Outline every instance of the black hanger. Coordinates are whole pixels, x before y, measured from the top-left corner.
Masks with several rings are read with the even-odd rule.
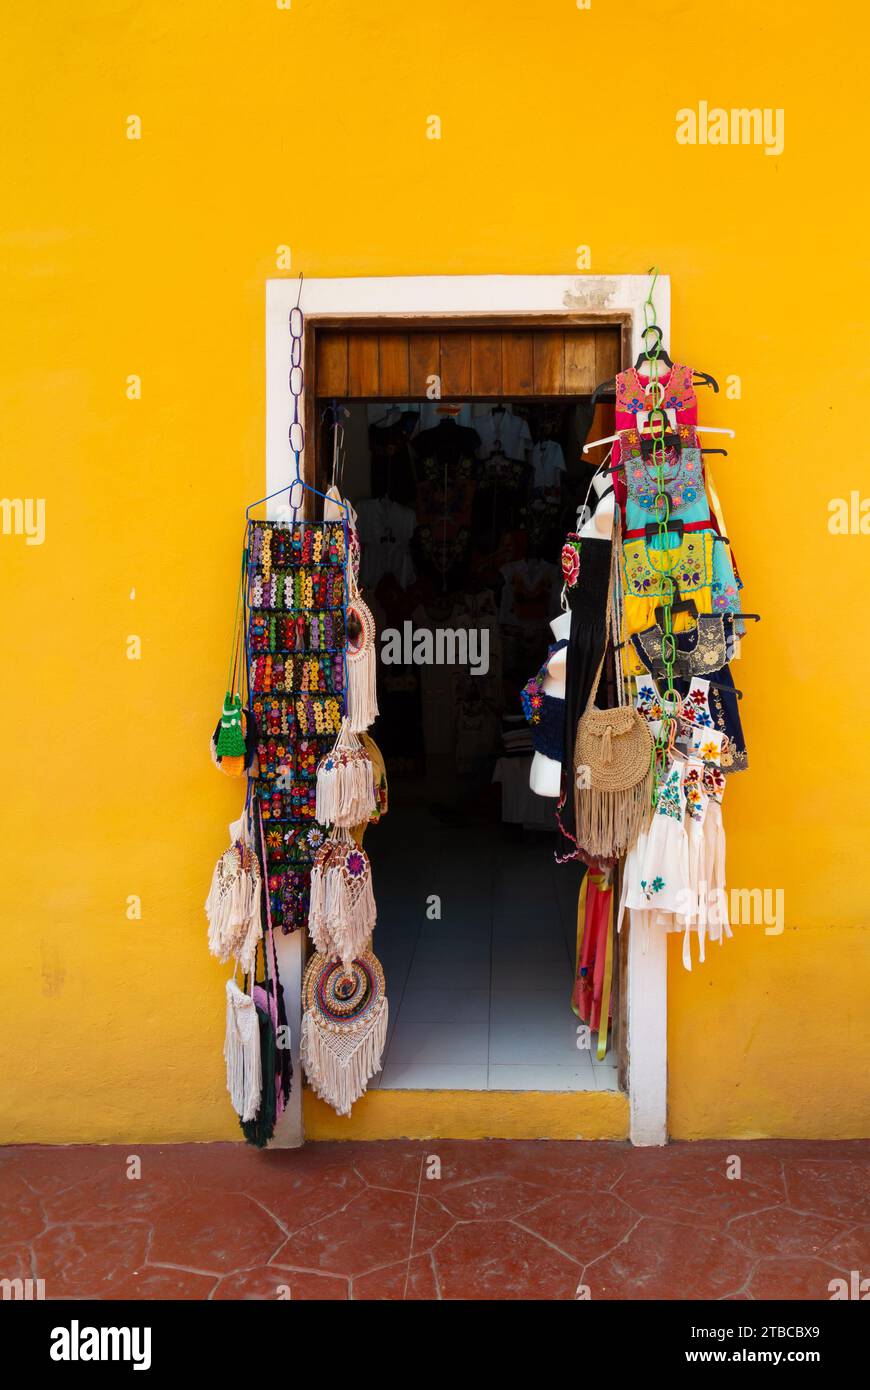
[[[671,616],[681,613],[685,613],[697,619],[698,613],[695,601],[691,598],[686,598],[670,604],[670,610]],[[665,611],[663,606],[659,605],[654,611],[654,618],[657,624],[663,628],[663,622]]]
[[[664,524],[666,535],[676,535],[682,543],[685,531],[683,518],[669,518]],[[644,528],[645,541],[653,540],[660,532],[659,523],[654,521],[646,524]]]
[[[660,326],[656,324],[646,327],[641,336],[646,340],[651,333],[657,335],[659,348],[656,359],[672,369],[673,364],[663,344],[663,334]],[[693,371],[693,385],[698,386],[702,385],[711,387],[716,394],[719,390],[719,385],[715,377],[711,374],[698,369]],[[599,384],[592,393],[591,404],[593,408],[603,396],[615,392],[615,377]],[[634,364],[635,370],[639,370],[648,360],[645,352],[640,352]]]
[[[651,333],[657,336],[658,351],[651,355],[655,355],[657,360],[669,368],[674,366],[664,346],[662,329],[659,325],[655,324],[647,327],[641,335],[645,340]],[[648,352],[641,351],[634,364],[637,371],[648,361]]]
[[[640,445],[642,457],[649,459],[655,456],[657,450],[662,447],[675,451],[682,452],[681,440],[678,432],[665,431],[662,435],[650,436],[642,435],[640,439]]]
[[[393,402],[388,408],[385,414],[374,422],[375,427],[378,428],[391,422],[391,418],[398,407]]]

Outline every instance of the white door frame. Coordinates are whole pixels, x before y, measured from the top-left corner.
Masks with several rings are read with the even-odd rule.
[[[642,306],[648,292],[648,276],[502,276],[498,275],[305,279],[300,303],[305,315],[523,313],[605,314],[625,310],[631,314],[633,354],[641,352]],[[630,1137],[635,1145],[661,1145],[667,1141],[667,957],[665,933],[653,932],[647,944],[633,930],[629,936],[627,974],[627,1030]],[[289,315],[300,293],[297,279],[279,279],[266,282],[266,494],[276,491],[293,476],[288,437],[291,416]],[[276,1130],[275,1147],[293,1147],[303,1143],[301,1067],[298,1052],[301,1015],[302,933],[298,932],[277,939],[278,958],[293,1046],[294,1082],[290,1103]],[[656,283],[656,316],[667,343],[670,338],[670,278],[660,276]],[[280,498],[270,505],[270,516],[281,503]]]

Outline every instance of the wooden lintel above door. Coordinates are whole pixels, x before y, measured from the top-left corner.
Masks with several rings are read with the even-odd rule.
[[[616,314],[612,322],[570,323],[551,315],[548,322],[535,315],[506,326],[496,318],[447,326],[418,319],[403,325],[372,320],[362,324],[308,323],[315,335],[314,358],[317,397],[347,399],[431,399],[433,378],[439,378],[441,399],[490,399],[589,395],[597,384],[619,371],[623,355],[625,326]]]

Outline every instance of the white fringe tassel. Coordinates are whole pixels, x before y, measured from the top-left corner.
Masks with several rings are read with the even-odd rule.
[[[227,1070],[227,1087],[233,1107],[243,1122],[254,1119],[259,1109],[262,1089],[262,1071],[259,1023],[253,998],[240,990],[232,977],[226,984],[227,1003],[226,1030],[224,1053]]]
[[[377,639],[375,623],[371,612],[359,596],[355,595],[350,606],[360,623],[362,640],[359,648],[355,651],[348,647],[347,667],[348,671],[347,716],[350,729],[357,733],[367,731],[378,715],[376,680],[377,670],[376,647]]]
[[[367,822],[376,809],[373,767],[367,755],[357,753],[341,762],[341,751],[337,749],[332,758],[332,766],[328,769],[321,764],[317,772],[316,797],[316,819],[322,825],[332,825],[348,828]],[[329,756],[324,762],[331,761]]]
[[[262,880],[254,858],[252,869],[242,869],[237,849],[231,848],[222,855],[215,868],[204,910],[209,921],[208,944],[210,952],[224,963],[235,957],[245,973],[250,973],[256,956],[257,945],[263,933],[260,910]]]
[[[318,951],[331,959],[339,959],[345,967],[365,950],[376,923],[377,910],[373,892],[370,869],[361,879],[350,879],[345,875],[342,863],[346,847],[342,846],[341,859],[325,858],[322,863],[316,862],[311,873],[310,904],[308,926],[313,943]]]
[[[318,1095],[335,1109],[339,1115],[349,1115],[353,1104],[364,1094],[369,1080],[379,1071],[387,1033],[388,1007],[385,997],[374,1021],[361,1038],[351,1030],[327,1029],[319,1025],[312,1011],[306,1011],[302,1020],[300,1055],[309,1082]]]

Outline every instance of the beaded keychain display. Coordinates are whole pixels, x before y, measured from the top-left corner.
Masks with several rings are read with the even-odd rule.
[[[251,706],[259,731],[257,793],[264,821],[268,888],[273,921],[285,933],[302,927],[307,921],[312,854],[296,834],[286,833],[316,822],[316,766],[330,750],[341,727],[347,686],[344,635],[346,630],[347,544],[345,523],[279,522],[252,521],[249,526],[248,559],[248,629]]]
[[[272,920],[285,934],[307,923],[312,864],[326,837],[316,820],[317,764],[332,749],[346,711],[348,680],[346,643],[349,594],[347,509],[342,505],[343,519],[316,522],[300,519],[301,500],[308,494],[324,496],[301,481],[300,460],[305,438],[299,414],[302,385],[302,315],[297,305],[290,314],[291,353],[290,388],[293,405],[289,442],[295,459],[295,477],[289,486],[289,521],[248,520],[246,555],[246,636],[250,703],[259,733],[256,793],[264,828],[265,874]]]

